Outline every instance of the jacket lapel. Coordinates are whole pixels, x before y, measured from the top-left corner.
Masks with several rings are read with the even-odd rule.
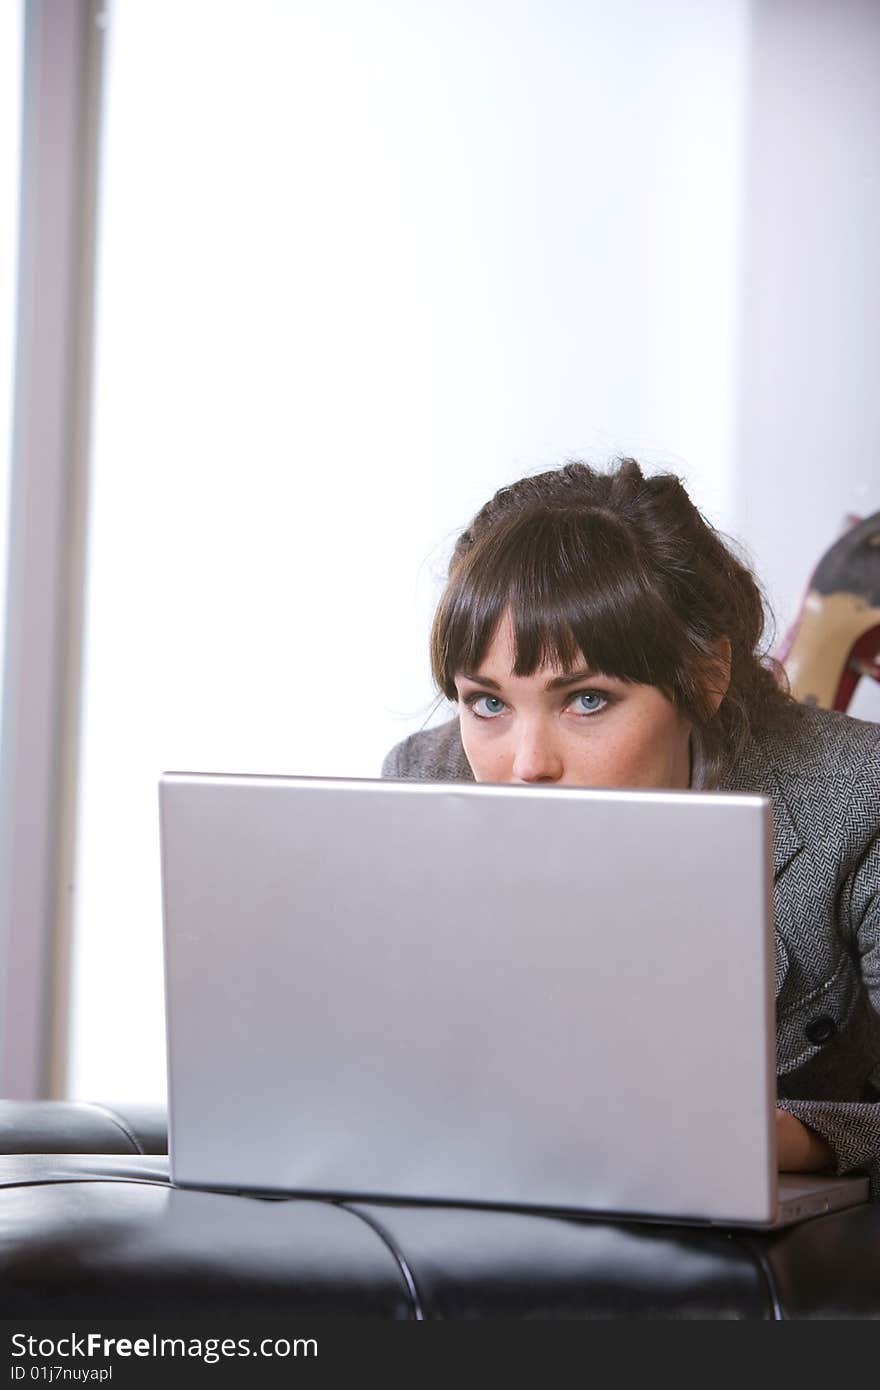
[[[774,818],[774,881],[778,878],[794,857],[803,847],[803,842],[784,795],[772,764],[767,764],[768,782],[772,783],[770,793],[773,802]]]
[[[755,793],[769,797],[773,806],[774,838],[774,880],[778,878],[794,857],[803,847],[803,842],[783,791],[772,760],[767,750],[759,749],[753,742],[724,779],[721,787],[726,790]]]
[[[723,789],[759,794],[769,797],[773,806],[774,870],[774,884],[803,847],[803,841],[782,788],[770,750],[760,748],[753,742],[742,757],[723,780]],[[789,968],[788,948],[777,926],[774,935],[775,959],[775,994],[778,999]]]

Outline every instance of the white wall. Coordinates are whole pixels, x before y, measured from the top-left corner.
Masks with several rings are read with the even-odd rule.
[[[739,239],[745,129],[745,0],[618,0],[447,0],[442,6],[402,0],[250,0],[116,0],[110,46],[102,211],[92,507],[70,1094],[95,1098],[161,1096],[164,1086],[156,781],[163,768],[376,774],[385,749],[423,721],[431,700],[425,637],[447,550],[469,516],[501,482],[579,454],[602,459],[622,450],[683,470],[698,502],[725,526],[731,523]]]
[[[848,513],[864,516],[880,510],[880,45],[880,5],[873,0],[756,0],[752,7],[749,61],[749,133],[744,235],[743,305],[736,468],[735,525],[747,541],[779,615],[780,635],[796,615],[809,576],[822,553],[838,537]],[[862,680],[849,711],[880,720],[880,686]]]

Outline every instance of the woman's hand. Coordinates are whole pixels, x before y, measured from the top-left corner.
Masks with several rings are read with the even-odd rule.
[[[783,1172],[814,1172],[834,1166],[834,1154],[825,1141],[816,1133],[786,1111],[776,1109],[776,1125],[778,1160],[778,1171]]]

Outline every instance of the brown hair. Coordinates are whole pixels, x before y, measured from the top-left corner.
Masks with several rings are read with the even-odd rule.
[[[581,652],[591,668],[610,676],[659,688],[701,732],[706,786],[716,784],[726,764],[738,755],[754,726],[774,722],[792,702],[780,666],[758,650],[765,623],[763,599],[755,577],[692,503],[680,479],[672,474],[645,476],[635,459],[619,459],[611,471],[601,472],[579,462],[523,479],[499,490],[474,518],[455,545],[446,586],[433,619],[430,647],[434,681],[449,700],[456,700],[455,673],[477,671],[504,612],[510,609],[514,634],[516,675],[530,675],[544,663],[570,670]],[[719,674],[718,642],[725,637],[731,644],[730,682],[717,710],[713,712],[712,687]]]

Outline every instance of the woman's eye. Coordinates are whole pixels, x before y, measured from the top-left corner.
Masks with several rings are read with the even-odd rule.
[[[483,718],[496,716],[502,712],[505,706],[503,701],[498,697],[483,694],[476,696],[468,702],[474,713]],[[482,710],[477,707],[484,706]]]
[[[609,702],[608,697],[597,691],[579,691],[572,697],[571,706],[577,714],[594,714],[606,706]]]

